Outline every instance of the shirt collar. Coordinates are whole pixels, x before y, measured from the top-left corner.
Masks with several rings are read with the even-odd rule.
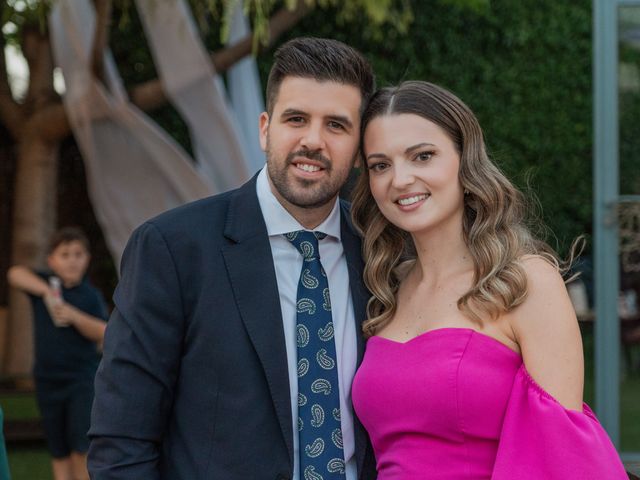
[[[258,200],[266,224],[268,235],[272,237],[299,230],[306,230],[281,204],[277,199],[271,190],[268,177],[267,166],[265,165],[258,175],[256,186]],[[340,240],[341,236],[340,231],[340,208],[338,199],[336,197],[332,210],[326,219],[313,230],[322,232],[330,236]]]

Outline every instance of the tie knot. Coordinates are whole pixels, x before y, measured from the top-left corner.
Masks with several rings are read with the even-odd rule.
[[[319,252],[318,241],[326,237],[326,234],[319,232],[314,232],[303,230],[296,231],[285,234],[285,236],[297,249],[303,256],[304,260],[309,261],[320,258]]]

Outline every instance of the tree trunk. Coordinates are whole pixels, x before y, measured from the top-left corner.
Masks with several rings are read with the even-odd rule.
[[[42,269],[45,265],[45,254],[48,240],[56,227],[56,197],[58,144],[44,141],[37,132],[30,132],[27,128],[25,134],[20,140],[16,174],[13,221],[12,264],[20,264]],[[11,377],[25,377],[31,374],[33,362],[33,344],[31,307],[27,295],[11,288],[9,298],[9,319],[4,367],[4,374]]]
[[[12,243],[11,265],[19,264],[37,268],[44,267],[47,241],[56,227],[57,171],[57,153],[60,140],[46,139],[46,129],[42,128],[42,112],[46,112],[48,107],[59,101],[53,87],[53,63],[48,35],[37,28],[24,28],[22,42],[22,50],[29,65],[30,77],[28,93],[23,106],[25,121],[17,132],[16,139],[18,147],[13,208]],[[33,328],[30,304],[26,294],[10,288],[9,299],[9,320],[7,326],[3,374],[17,378],[30,376],[33,364]]]

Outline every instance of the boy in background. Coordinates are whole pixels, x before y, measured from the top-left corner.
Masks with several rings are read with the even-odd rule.
[[[83,480],[89,478],[86,466],[86,454],[88,447],[87,431],[90,425],[90,413],[93,397],[93,381],[100,358],[97,347],[102,344],[108,312],[102,295],[85,277],[90,259],[88,239],[80,229],[67,227],[55,233],[50,240],[47,261],[50,272],[33,271],[25,266],[13,266],[7,271],[10,285],[27,293],[32,303],[34,323],[35,357],[34,376],[38,403],[48,447],[52,457],[52,467],[55,480]]]

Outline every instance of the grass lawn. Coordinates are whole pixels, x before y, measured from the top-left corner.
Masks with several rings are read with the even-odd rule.
[[[16,445],[7,445],[7,451],[12,480],[52,480],[49,454],[44,446],[44,441],[42,444]],[[5,420],[27,420],[39,418],[39,414],[34,394],[18,393],[0,395],[0,404],[4,412]]]
[[[632,352],[636,369],[624,375],[621,385],[621,450],[628,452],[640,452],[640,365],[640,346]],[[48,454],[44,446],[20,446],[9,445],[8,450],[9,462],[12,474],[12,480],[51,480],[50,461]],[[38,413],[34,395],[30,394],[1,394],[0,402],[5,414],[5,419],[12,420],[32,419],[38,417]],[[593,343],[591,333],[584,333],[585,359],[585,401],[593,406],[594,389],[593,384]]]
[[[35,395],[30,393],[16,393],[6,394],[0,394],[0,405],[4,412],[5,419],[14,420],[25,420],[39,418],[39,413],[35,397]]]
[[[620,426],[620,451],[629,452],[640,452],[640,373],[636,372],[632,375],[626,376],[621,383],[620,400],[621,419]],[[594,396],[593,381],[587,377],[585,381],[585,400],[590,406],[594,406]]]
[[[620,410],[621,414],[620,429],[620,451],[627,452],[640,452],[640,346],[634,346],[631,352],[632,370],[623,373],[620,390]],[[594,396],[594,377],[593,336],[592,331],[583,332],[583,338],[585,357],[585,383],[584,396],[585,400],[591,407],[595,407]],[[620,358],[623,365],[627,371],[624,359]]]
[[[630,377],[624,380],[622,384],[621,394],[621,451],[630,452],[640,452],[640,375],[636,374],[634,377]]]
[[[48,453],[44,447],[14,447],[8,449],[8,457],[12,480],[52,480],[50,461]]]

